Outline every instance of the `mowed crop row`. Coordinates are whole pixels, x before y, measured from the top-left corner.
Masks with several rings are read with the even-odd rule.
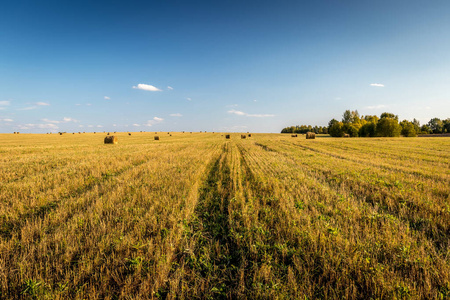
[[[125,298],[130,299],[167,298],[450,298],[450,170],[449,139],[414,138],[410,139],[346,139],[320,138],[309,140],[282,135],[257,134],[242,140],[237,133],[228,140],[220,133],[162,133],[160,141],[153,141],[153,133],[137,133],[129,136],[119,135],[119,145],[103,145],[101,134],[69,135],[1,136],[7,141],[0,143],[1,160],[0,221],[0,296],[5,298],[36,297],[52,299],[65,298]]]

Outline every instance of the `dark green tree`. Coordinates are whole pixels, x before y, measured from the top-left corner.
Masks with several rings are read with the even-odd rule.
[[[442,121],[438,118],[434,118],[430,120],[427,125],[431,129],[432,133],[436,134],[443,133],[444,125]]]

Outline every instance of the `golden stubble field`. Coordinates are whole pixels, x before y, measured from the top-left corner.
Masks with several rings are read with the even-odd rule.
[[[450,138],[375,138],[337,139],[319,136],[315,141],[278,134],[253,134],[251,138],[241,139],[239,134],[232,134],[229,141],[220,133],[158,133],[161,139],[156,142],[152,133],[118,133],[119,144],[103,145],[104,133],[68,134],[62,135],[0,134],[0,299],[73,299],[224,298],[313,299],[449,299],[450,293]]]

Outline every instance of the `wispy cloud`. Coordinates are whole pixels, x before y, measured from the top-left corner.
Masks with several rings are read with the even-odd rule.
[[[167,89],[172,90],[173,90],[173,87],[169,86],[167,86]]]
[[[40,106],[48,106],[51,104],[44,102],[36,102],[35,105]]]
[[[46,118],[42,119],[43,122],[55,124],[65,123],[72,122],[78,122],[77,120],[69,117],[65,117],[61,120],[51,120]]]
[[[169,115],[172,117],[182,117],[182,114],[178,113],[174,113]]]
[[[137,123],[133,124],[133,126],[138,127],[142,126],[139,124],[135,124]]]
[[[386,85],[382,84],[376,83],[371,83],[370,86],[377,87],[383,87]]]
[[[100,125],[95,126],[98,128],[104,128],[102,127],[104,126]]]
[[[152,85],[142,84],[138,84],[137,86],[133,86],[133,89],[137,89],[149,91],[163,91],[159,89]]]
[[[37,109],[37,106],[30,106],[26,107],[23,108],[17,110],[21,111],[32,110]]]
[[[155,117],[151,120],[148,120],[144,125],[144,126],[148,126],[150,127],[156,124],[160,123],[164,120],[163,118]]]
[[[19,123],[18,128],[22,130],[35,129],[48,129],[57,130],[59,127],[55,124],[49,123],[45,123],[47,124],[20,124]]]
[[[0,101],[0,106],[6,106],[10,105],[10,101]]]
[[[111,98],[107,96],[104,96],[105,101],[106,100],[110,100]]]
[[[268,117],[273,117],[276,115],[270,114],[251,114],[240,111],[239,111],[232,109],[233,110],[229,110],[228,113],[238,115],[240,116],[253,117],[263,118]]]
[[[388,106],[384,105],[376,105],[372,106],[368,106],[365,108],[373,110],[374,109],[378,109],[385,108]]]
[[[189,101],[193,100],[192,99],[188,97],[189,98],[185,98]]]
[[[5,119],[0,119],[0,121],[8,122],[12,122],[15,120],[7,118]]]

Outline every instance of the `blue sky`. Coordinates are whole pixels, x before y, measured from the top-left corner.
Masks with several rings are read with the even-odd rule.
[[[393,112],[403,119],[418,118],[423,124],[433,117],[450,118],[450,1],[320,1],[22,1],[2,1],[0,8],[0,132],[99,131],[229,131],[278,132],[284,127],[297,124],[326,125],[331,118],[340,118],[345,109],[356,109],[362,114],[380,114],[385,111]]]

